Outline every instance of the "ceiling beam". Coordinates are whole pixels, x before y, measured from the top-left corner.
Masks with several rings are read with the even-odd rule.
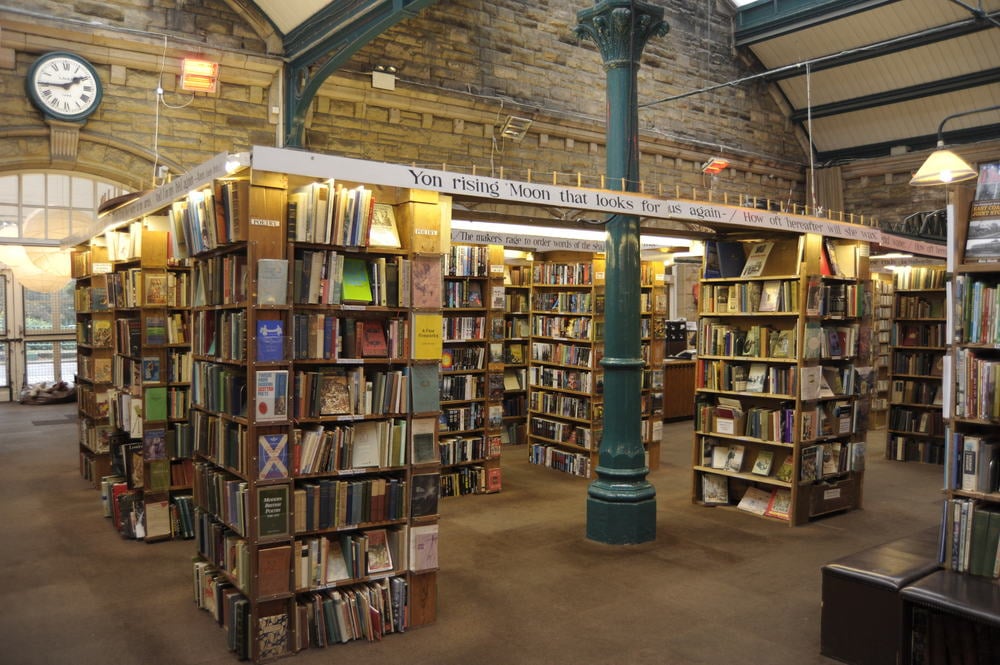
[[[877,93],[816,106],[811,109],[795,109],[789,116],[792,121],[801,123],[806,121],[810,115],[814,119],[870,109],[957,91],[966,90],[984,85],[995,85],[1000,78],[1000,67],[990,69],[891,90],[882,91]]]
[[[937,134],[928,134],[920,136],[901,138],[897,140],[849,147],[842,149],[818,152],[815,157],[817,163],[832,164],[857,160],[884,157],[891,154],[891,150],[905,145],[910,153],[935,148],[937,141]],[[955,145],[1000,140],[1000,123],[962,129],[948,130],[945,136],[947,145]]]
[[[767,3],[754,3],[737,11],[734,34],[736,46],[745,46],[827,23],[848,16],[890,4],[899,0],[773,0]]]

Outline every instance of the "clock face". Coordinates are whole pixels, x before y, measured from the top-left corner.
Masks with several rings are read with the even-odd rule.
[[[31,67],[26,80],[28,92],[34,104],[47,115],[57,119],[71,121],[84,119],[96,110],[102,98],[102,85],[95,69],[89,62],[77,55],[69,53],[55,52],[41,56]]]

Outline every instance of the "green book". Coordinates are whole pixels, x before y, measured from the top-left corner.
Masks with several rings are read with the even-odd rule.
[[[152,492],[158,492],[170,490],[170,464],[169,460],[163,459],[148,462],[149,474],[146,486],[146,489]]]
[[[259,487],[257,491],[258,497],[258,537],[281,536],[287,536],[289,532],[289,489],[286,484]]]
[[[368,276],[367,263],[361,258],[345,258],[343,266],[342,289],[342,301],[356,303],[372,303],[372,291]]]
[[[144,421],[147,422],[167,421],[167,387],[148,387],[143,390],[144,404]]]

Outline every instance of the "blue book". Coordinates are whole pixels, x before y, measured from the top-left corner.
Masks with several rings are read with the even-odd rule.
[[[280,361],[284,359],[284,329],[282,320],[257,320],[257,361],[268,362]]]

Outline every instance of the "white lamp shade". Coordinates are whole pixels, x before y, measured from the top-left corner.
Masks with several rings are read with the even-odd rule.
[[[938,185],[969,180],[977,177],[977,171],[954,153],[948,150],[940,149],[931,154],[910,181],[910,185],[919,186]]]

